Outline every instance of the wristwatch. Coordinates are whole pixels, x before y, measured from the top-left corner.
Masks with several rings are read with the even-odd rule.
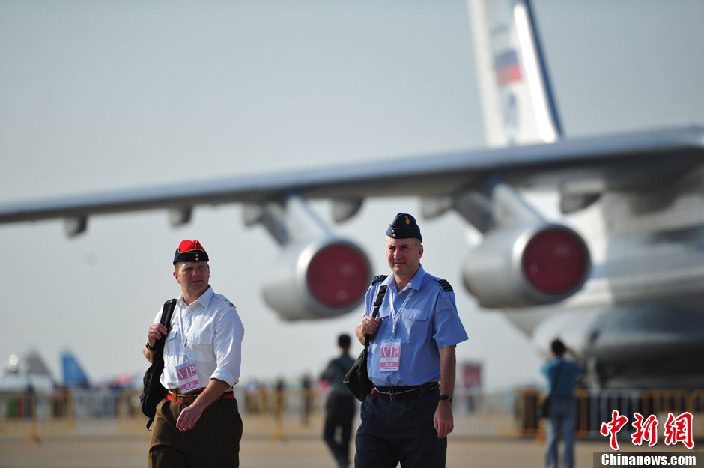
[[[145,345],[148,350],[153,351],[157,348],[154,346],[150,346],[150,345],[147,340]]]
[[[440,395],[439,398],[441,400],[445,400],[449,402],[452,402],[453,398],[451,395]]]

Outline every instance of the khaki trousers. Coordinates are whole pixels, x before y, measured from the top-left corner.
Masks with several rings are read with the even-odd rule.
[[[149,468],[238,468],[240,444],[243,428],[242,420],[239,413],[236,399],[220,399],[207,407],[193,429],[181,432],[176,427],[176,422],[180,413],[187,406],[164,399],[159,403],[153,426],[148,456]]]

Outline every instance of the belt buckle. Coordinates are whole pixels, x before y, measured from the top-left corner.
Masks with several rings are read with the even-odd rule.
[[[394,393],[390,392],[383,392],[379,391],[375,386],[371,391],[372,395],[376,395],[380,398],[384,399],[388,401],[395,402],[395,398]]]
[[[186,393],[187,394],[182,394],[177,391],[179,390],[173,391],[175,390],[169,390],[173,398],[176,403],[188,406],[195,401],[195,395]]]

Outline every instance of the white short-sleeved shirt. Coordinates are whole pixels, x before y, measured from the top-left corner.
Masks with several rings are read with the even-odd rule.
[[[212,378],[227,382],[231,386],[236,384],[240,377],[241,351],[244,329],[236,308],[230,301],[220,294],[215,294],[210,286],[198,299],[189,305],[184,302],[182,297],[178,299],[171,321],[171,330],[166,338],[164,349],[164,368],[160,381],[166,389],[178,389],[177,367],[184,363],[195,364],[200,387],[205,387]],[[159,322],[162,315],[161,309],[153,321]]]

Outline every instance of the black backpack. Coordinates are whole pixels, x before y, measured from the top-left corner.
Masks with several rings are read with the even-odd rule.
[[[149,418],[146,427],[148,430],[153,422],[155,417],[157,406],[162,399],[166,397],[167,393],[167,389],[161,384],[160,379],[164,366],[163,351],[166,335],[155,342],[153,354],[152,363],[145,373],[143,379],[143,390],[140,396],[141,407],[143,414]],[[176,299],[172,299],[165,302],[164,304],[160,323],[166,326],[170,330],[170,324],[172,315],[175,308]]]

